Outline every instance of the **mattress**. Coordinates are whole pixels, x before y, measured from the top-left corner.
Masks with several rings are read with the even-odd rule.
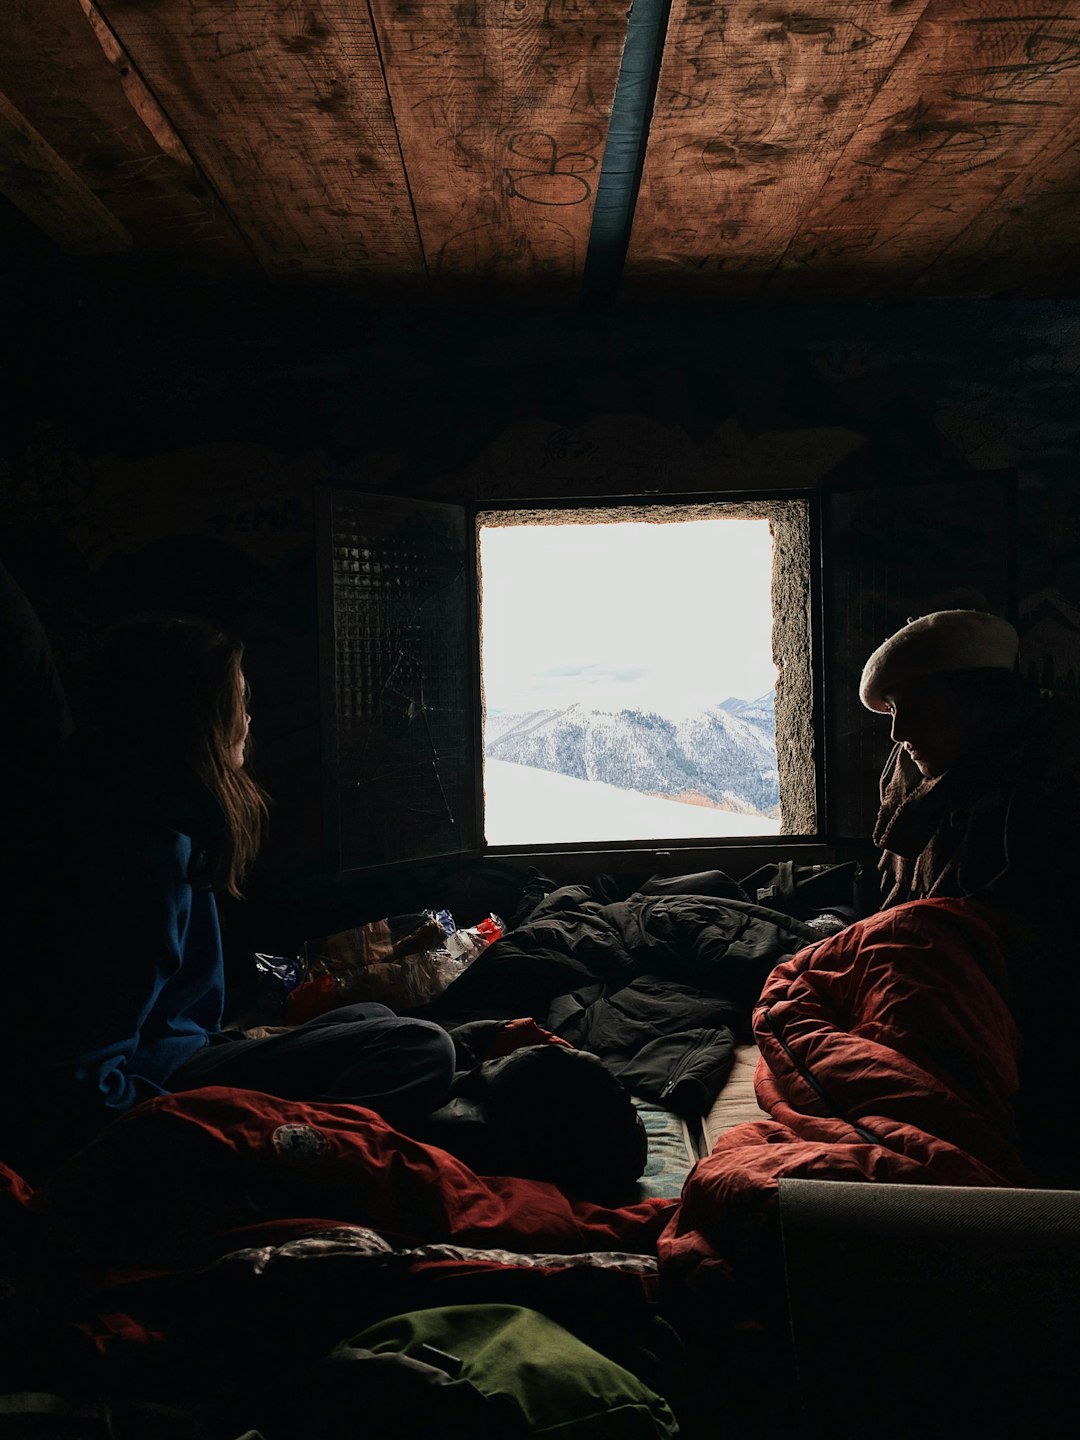
[[[648,1136],[648,1156],[646,1166],[637,1186],[637,1199],[653,1198],[676,1199],[680,1197],[683,1182],[699,1155],[696,1139],[686,1121],[646,1100],[634,1096],[634,1103]]]
[[[709,1155],[719,1136],[737,1124],[769,1118],[767,1114],[758,1104],[754,1088],[754,1078],[760,1056],[757,1046],[751,1042],[737,1045],[732,1069],[728,1079],[701,1124],[701,1155]]]
[[[727,1081],[707,1115],[699,1121],[687,1121],[639,1097],[633,1099],[648,1136],[648,1158],[645,1170],[638,1184],[638,1197],[679,1198],[684,1180],[697,1160],[709,1154],[718,1136],[735,1125],[768,1117],[758,1104],[754,1088],[754,1078],[760,1054],[756,1045],[748,1043],[736,1046],[734,1062]]]

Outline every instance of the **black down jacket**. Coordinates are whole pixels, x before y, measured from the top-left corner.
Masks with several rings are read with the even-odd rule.
[[[744,900],[691,893],[668,893],[661,882],[653,894],[648,885],[622,900],[604,902],[589,885],[563,886],[545,896],[528,917],[482,953],[425,1013],[447,1026],[481,1018],[531,1016],[577,1047],[597,1055],[633,1093],[685,1116],[705,1114],[729,1074],[736,1036],[749,1034],[749,1015],[767,977],[778,962],[820,938],[820,933],[797,919]]]

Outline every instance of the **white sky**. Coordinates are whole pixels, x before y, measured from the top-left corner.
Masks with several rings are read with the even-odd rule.
[[[596,709],[643,708],[674,716],[695,712],[733,696],[752,701],[772,689],[777,675],[771,659],[771,541],[767,520],[713,519],[687,522],[485,526],[480,531],[485,702],[488,710],[516,712],[580,703]]]

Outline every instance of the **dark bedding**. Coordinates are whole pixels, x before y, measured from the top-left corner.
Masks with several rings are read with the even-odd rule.
[[[102,1267],[102,1273],[127,1265],[172,1267],[206,1258],[208,1240],[246,1224],[308,1216],[360,1224],[407,1244],[443,1241],[527,1251],[636,1250],[650,1251],[670,1202],[651,1200],[621,1210],[572,1199],[553,1184],[508,1176],[480,1177],[452,1155],[396,1131],[374,1112],[350,1105],[296,1102],[248,1091],[208,1088],[161,1097],[135,1108],[56,1172],[35,1192],[29,1208],[51,1234],[60,1235],[80,1263]]]
[[[397,1132],[373,1112],[349,1105],[312,1105],[239,1090],[211,1088],[154,1099],[129,1112],[35,1190],[0,1165],[0,1237],[3,1241],[0,1389],[90,1387],[92,1393],[132,1384],[157,1396],[174,1385],[210,1395],[226,1368],[237,1395],[256,1395],[371,1321],[412,1308],[458,1303],[508,1303],[541,1310],[589,1342],[608,1336],[607,1354],[639,1345],[655,1320],[656,1240],[675,1202],[656,1199],[617,1209],[573,1199],[552,1184],[506,1176],[481,1177],[448,1153]]]
[[[818,931],[790,916],[723,894],[671,893],[671,882],[658,882],[655,893],[647,886],[622,900],[605,900],[588,885],[562,886],[541,899],[527,919],[489,947],[425,1014],[449,1026],[478,1018],[530,1015],[574,1046],[593,1052],[635,1094],[688,1117],[705,1114],[732,1067],[735,1036],[748,1030],[751,1010],[773,966],[817,938]],[[729,893],[733,883],[717,872],[716,887]]]
[[[994,910],[969,900],[922,900],[861,920],[825,940],[801,921],[728,896],[639,892],[613,901],[581,885],[554,890],[523,923],[486,951],[438,1002],[443,1023],[527,1015],[594,1052],[637,1093],[700,1114],[721,1085],[733,1036],[751,1030],[761,1052],[755,1090],[770,1118],[732,1128],[692,1170],[679,1199],[604,1206],[543,1181],[480,1175],[444,1150],[398,1133],[372,1112],[350,1105],[309,1105],[236,1090],[209,1089],[153,1099],[114,1124],[36,1191],[0,1166],[0,1229],[6,1257],[5,1365],[24,1390],[53,1380],[26,1367],[29,1352],[63,1366],[82,1364],[91,1385],[143,1370],[147,1353],[178,1357],[208,1376],[219,1365],[284,1363],[403,1308],[491,1299],[532,1306],[624,1358],[641,1347],[659,1315],[686,1340],[716,1326],[734,1346],[756,1304],[776,1320],[784,1295],[776,1200],[781,1177],[983,1186],[1032,1184],[1019,1152],[1013,1118],[1018,1046]]]

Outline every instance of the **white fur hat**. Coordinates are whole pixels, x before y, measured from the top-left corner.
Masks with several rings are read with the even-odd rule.
[[[884,713],[888,708],[885,697],[896,686],[914,678],[939,672],[983,668],[1013,670],[1017,659],[1019,642],[1016,630],[1008,621],[986,612],[956,609],[931,613],[913,620],[878,647],[865,663],[860,684],[860,698],[865,708]]]

